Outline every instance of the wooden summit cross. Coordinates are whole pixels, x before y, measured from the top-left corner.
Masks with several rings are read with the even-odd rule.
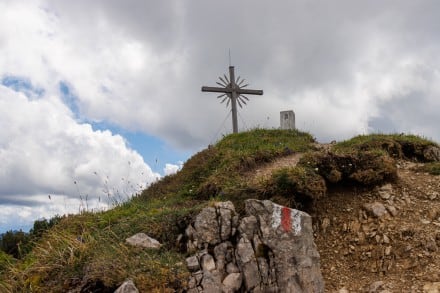
[[[259,90],[243,89],[249,85],[247,84],[243,84],[245,80],[244,79],[240,80],[240,76],[235,80],[234,66],[229,66],[229,78],[225,75],[222,76],[225,78],[219,77],[220,82],[215,82],[222,87],[212,87],[204,86],[201,88],[202,92],[211,92],[224,93],[216,98],[220,98],[224,97],[221,103],[225,102],[227,99],[227,108],[231,102],[233,133],[238,133],[237,110],[237,102],[242,109],[242,104],[248,104],[245,102],[250,100],[243,94],[258,95],[263,95],[263,91]]]

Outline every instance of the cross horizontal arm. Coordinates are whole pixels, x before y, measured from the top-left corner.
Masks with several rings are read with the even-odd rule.
[[[226,93],[230,93],[232,92],[232,88],[214,87],[203,86],[201,90],[203,91],[201,92],[217,92]]]
[[[243,94],[258,95],[263,95],[263,90],[259,90],[243,89],[238,89],[235,91],[239,94]]]
[[[263,91],[261,90],[241,89],[235,89],[235,90],[229,87],[222,88],[220,87],[212,87],[204,86],[201,88],[202,92],[210,92],[229,93],[235,92],[238,94],[244,94],[259,95],[263,95]]]

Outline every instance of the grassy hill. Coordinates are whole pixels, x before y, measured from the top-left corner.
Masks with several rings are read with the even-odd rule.
[[[71,215],[60,219],[58,223],[46,231],[35,242],[31,251],[18,261],[0,251],[0,291],[53,292],[90,292],[112,292],[127,278],[131,278],[141,292],[171,292],[182,287],[188,273],[183,263],[187,252],[175,241],[199,211],[214,201],[232,200],[241,213],[243,200],[249,198],[270,199],[281,204],[302,209],[312,213],[317,209],[320,201],[327,196],[328,190],[338,186],[362,186],[369,189],[386,181],[397,180],[396,160],[402,159],[423,162],[432,160],[425,150],[438,144],[416,136],[398,135],[379,135],[359,136],[350,140],[330,145],[319,145],[310,134],[298,131],[257,129],[251,131],[227,136],[217,143],[198,153],[188,160],[177,174],[162,178],[131,200],[105,212]],[[158,251],[137,249],[125,244],[125,238],[139,232],[143,232],[160,241],[164,246]],[[440,169],[437,161],[419,167],[434,174]],[[277,167],[276,161],[298,158],[298,162]],[[267,176],[258,176],[267,166],[272,166]]]

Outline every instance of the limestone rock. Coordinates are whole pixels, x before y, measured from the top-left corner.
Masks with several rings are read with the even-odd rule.
[[[390,198],[392,194],[393,189],[391,184],[385,184],[379,188],[379,195],[382,199],[386,200]]]
[[[391,205],[385,205],[386,209],[393,217],[397,216],[398,212],[395,206]]]
[[[214,207],[209,207],[202,210],[196,218],[194,225],[194,229],[193,236],[197,242],[199,247],[203,247],[204,244],[211,245],[215,245],[223,241],[228,239],[231,235],[235,234],[235,230],[234,223],[238,222],[238,217],[235,212],[235,208],[231,202],[222,202],[220,203],[216,203]]]
[[[216,275],[208,271],[204,271],[203,278],[201,282],[201,286],[203,289],[202,293],[203,292],[210,293],[222,293],[222,289],[221,284],[218,279]]]
[[[188,270],[192,271],[196,271],[200,270],[200,265],[197,256],[193,256],[186,258],[186,265],[188,269]]]
[[[213,271],[216,267],[216,265],[213,258],[210,254],[206,254],[202,256],[201,261],[201,266],[204,271]]]
[[[260,283],[258,271],[258,265],[255,256],[253,248],[251,243],[246,237],[242,237],[237,245],[236,252],[237,263],[239,267],[243,274],[243,277],[246,290],[249,291],[256,287]]]
[[[428,161],[440,161],[440,148],[436,146],[430,146],[426,148],[423,153],[424,158]]]
[[[271,266],[275,265],[276,276],[276,280],[273,280],[283,292],[324,292],[324,284],[320,269],[319,258],[319,254],[313,239],[312,219],[309,215],[301,211],[292,209],[278,205],[268,200],[262,201],[250,199],[246,201],[246,211],[249,215],[253,215],[259,219],[259,225],[260,237],[263,244],[263,256],[265,251],[270,252],[274,259],[269,262]]]
[[[131,245],[146,248],[154,249],[158,249],[162,246],[161,245],[156,239],[150,237],[144,233],[138,233],[126,239],[126,242]]]
[[[139,293],[139,292],[132,280],[127,280],[114,292],[117,293]]]
[[[384,289],[383,286],[384,286],[384,282],[382,281],[377,281],[370,284],[368,292],[373,293],[379,292],[379,290]]]
[[[240,289],[242,282],[242,278],[241,274],[237,272],[238,273],[232,273],[226,276],[222,283],[223,283],[225,292],[236,292]]]
[[[209,207],[202,210],[197,216],[194,224],[195,232],[194,237],[198,240],[199,244],[204,243],[214,245],[220,243],[219,224],[217,220],[217,216],[216,209],[212,207]]]
[[[382,203],[378,202],[374,202],[372,203],[367,203],[363,205],[363,208],[371,215],[375,217],[380,218],[388,213],[385,207]]]
[[[278,205],[270,201],[248,200],[245,203],[246,216],[239,220],[231,202],[217,203],[213,206],[202,210],[195,220],[193,232],[189,225],[186,234],[189,242],[198,243],[199,251],[193,256],[186,259],[188,269],[193,272],[188,282],[188,290],[198,290],[202,292],[244,292],[324,292],[324,285],[319,266],[319,256],[316,246],[313,241],[313,234],[311,217],[303,212]]]

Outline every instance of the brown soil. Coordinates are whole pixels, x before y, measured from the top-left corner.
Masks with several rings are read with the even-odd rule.
[[[361,187],[346,187],[330,188],[326,196],[318,201],[312,215],[314,220],[315,242],[321,255],[321,267],[325,282],[326,292],[440,292],[440,277],[440,177],[414,171],[415,163],[400,160],[397,164],[398,178],[391,185],[391,190],[380,196],[379,191],[380,187],[373,188]],[[274,170],[284,167],[297,165],[301,154],[295,154],[281,158],[270,164],[262,166],[248,176],[251,182],[267,178]],[[386,213],[379,217],[372,215],[364,205],[375,202],[387,209]]]

